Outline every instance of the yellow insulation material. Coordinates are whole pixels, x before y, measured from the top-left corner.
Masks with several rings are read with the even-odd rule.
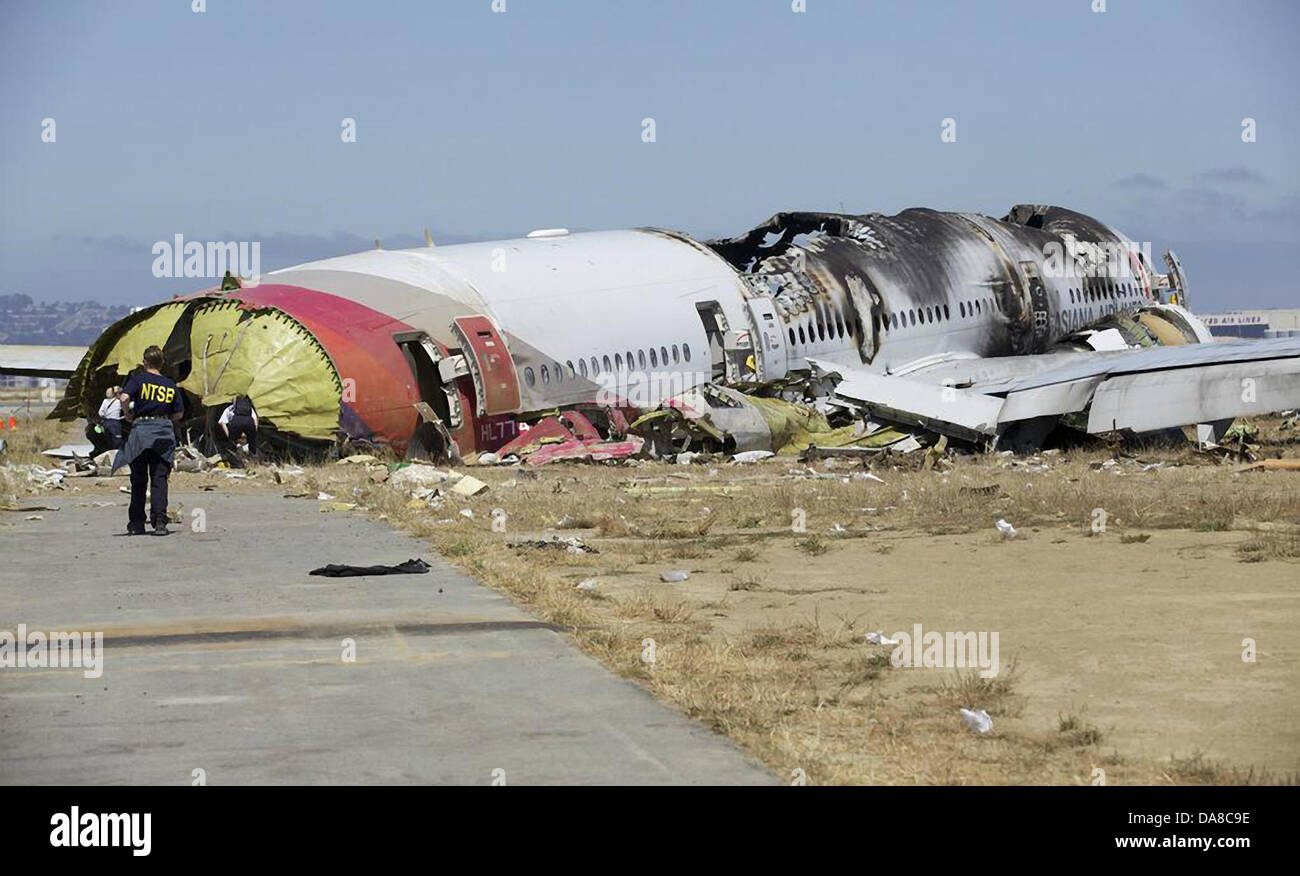
[[[309,439],[333,440],[338,429],[342,386],[332,362],[314,338],[300,323],[278,310],[240,310],[236,302],[228,301],[207,304],[194,313],[190,341],[192,368],[182,387],[200,398],[205,406],[223,405],[239,395],[248,395],[253,401],[260,418],[274,423],[277,429]]]

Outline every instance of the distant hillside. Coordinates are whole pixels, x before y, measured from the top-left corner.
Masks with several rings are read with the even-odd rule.
[[[67,345],[90,345],[107,326],[127,315],[130,309],[123,305],[109,306],[92,301],[37,303],[25,294],[0,295],[0,344]]]

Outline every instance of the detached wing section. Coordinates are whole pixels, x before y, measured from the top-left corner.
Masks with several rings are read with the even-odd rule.
[[[1086,429],[1091,433],[1125,430],[1147,432],[1187,425],[1206,424],[1300,407],[1300,338],[1283,338],[1260,341],[1224,342],[1106,352],[1081,352],[949,361],[898,377],[873,373],[823,360],[813,363],[819,371],[841,375],[831,401],[880,417],[971,440],[998,436],[1017,424],[1052,422],[1063,415],[1086,414]]]
[[[68,378],[74,373],[87,351],[86,347],[18,345],[0,345],[0,374],[35,377]]]

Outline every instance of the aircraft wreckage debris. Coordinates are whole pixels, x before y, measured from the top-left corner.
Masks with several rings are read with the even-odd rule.
[[[925,451],[925,468],[941,466],[949,450],[1035,452],[1050,446],[1195,428],[1202,449],[1230,448],[1245,462],[1254,452],[1250,436],[1229,431],[1235,418],[1265,415],[1300,408],[1300,338],[1218,341],[1187,307],[1187,278],[1175,253],[1165,253],[1163,274],[1146,248],[1097,219],[1058,206],[1021,204],[1000,217],[912,208],[894,215],[785,212],[734,238],[701,241],[663,229],[553,234],[510,241],[511,272],[494,272],[483,255],[493,243],[371,251],[274,271],[256,285],[206,289],[134,312],[105,330],[78,363],[52,418],[94,417],[106,388],[122,384],[146,346],[159,345],[186,399],[181,441],[197,448],[180,463],[191,471],[215,464],[213,417],[239,395],[252,397],[260,416],[259,443],[275,458],[329,460],[371,468],[380,483],[380,450],[441,464],[545,466],[557,462],[636,465],[642,460],[725,456],[740,464],[768,456],[859,457]],[[103,434],[87,429],[92,445],[51,451],[70,455],[64,476],[98,473]],[[441,487],[441,483],[410,484],[398,470],[389,472],[402,488]]]

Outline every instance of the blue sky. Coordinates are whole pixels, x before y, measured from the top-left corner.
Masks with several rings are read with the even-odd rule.
[[[173,239],[262,241],[262,270],[368,247],[375,236],[391,247],[416,244],[426,224],[441,242],[513,236],[541,226],[584,229],[660,225],[703,236],[734,235],[780,210],[896,211],[913,205],[1002,215],[1016,202],[1056,203],[1091,213],[1158,249],[1174,244],[1188,269],[1194,308],[1300,305],[1293,286],[1300,269],[1300,102],[1295,99],[1300,5],[1286,0],[1107,0],[1105,13],[1092,12],[1093,0],[806,0],[807,12],[794,13],[789,0],[505,0],[506,13],[493,13],[491,0],[328,2],[211,0],[196,14],[188,1],[0,2],[0,291],[143,305],[208,283],[152,277],[153,242]],[[940,142],[942,119],[955,119],[957,142]],[[1257,142],[1242,143],[1242,119],[1255,118]],[[356,119],[356,143],[341,142],[343,118]],[[642,119],[655,119],[656,142],[642,142]],[[41,142],[45,118],[55,119],[56,142]]]

